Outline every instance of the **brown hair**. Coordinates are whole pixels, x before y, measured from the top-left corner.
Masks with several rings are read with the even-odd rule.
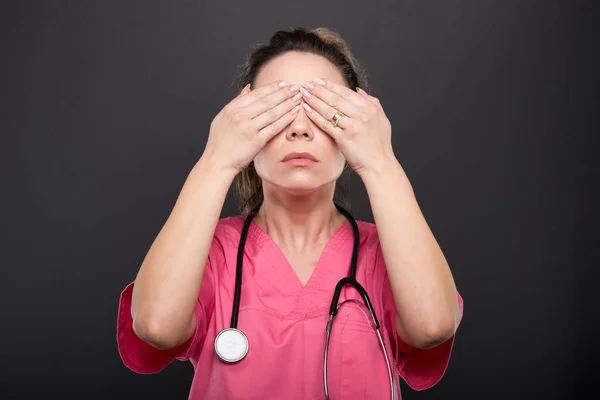
[[[366,89],[366,76],[351,52],[349,46],[339,33],[333,30],[321,27],[309,31],[303,28],[276,32],[267,43],[257,45],[252,51],[247,60],[242,66],[242,71],[238,77],[238,92],[248,84],[252,86],[261,68],[271,60],[289,51],[297,51],[311,53],[322,56],[338,68],[345,80],[348,87],[354,90],[358,87]],[[251,162],[236,178],[236,189],[240,200],[241,212],[247,214],[261,206],[263,200],[262,181]],[[344,171],[338,180],[333,200],[347,209],[349,209],[349,202],[346,189],[341,181],[348,179],[346,172],[350,169],[344,167]]]

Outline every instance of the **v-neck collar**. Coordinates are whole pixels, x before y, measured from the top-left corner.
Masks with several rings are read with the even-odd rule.
[[[295,297],[295,301],[290,304],[295,306],[290,309],[277,311],[292,317],[296,314],[300,314],[305,317],[323,309],[329,308],[330,298],[338,281],[348,274],[350,264],[353,239],[353,235],[350,222],[346,219],[336,230],[325,245],[310,277],[304,286],[286,256],[270,235],[266,232],[253,220],[249,226],[248,237],[265,255],[271,270],[268,274],[271,282],[285,295]]]

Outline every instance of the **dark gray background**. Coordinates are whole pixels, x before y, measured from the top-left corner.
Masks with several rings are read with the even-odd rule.
[[[292,2],[122,1],[5,1],[0,12],[1,54],[1,217],[2,225],[0,398],[25,399],[41,394],[64,399],[186,399],[193,372],[191,364],[175,362],[159,375],[142,376],[125,369],[118,356],[115,338],[117,302],[120,291],[134,277],[144,256],[169,213],[189,171],[203,151],[212,117],[236,94],[232,81],[250,48],[280,28],[327,26],[341,31],[369,73],[372,94],[380,98],[392,123],[394,150],[410,178],[423,211],[447,257],[465,302],[465,313],[447,373],[438,387],[417,394],[404,386],[405,399],[473,398],[484,399],[567,398],[590,386],[598,352],[597,334],[588,324],[597,295],[598,236],[593,212],[599,201],[594,139],[598,131],[598,17],[598,2],[556,1],[306,1]],[[352,210],[358,219],[373,221],[362,181],[352,177]],[[223,217],[237,212],[234,196],[224,204]]]

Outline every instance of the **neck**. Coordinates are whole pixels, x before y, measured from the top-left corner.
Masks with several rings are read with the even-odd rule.
[[[335,183],[310,192],[301,194],[287,192],[274,187],[267,182],[263,182],[264,199],[259,211],[255,218],[256,223],[281,247],[296,252],[303,252],[309,250],[315,246],[326,243],[345,220],[333,203],[333,195],[335,188]]]

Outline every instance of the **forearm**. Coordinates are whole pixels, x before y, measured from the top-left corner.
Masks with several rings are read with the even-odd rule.
[[[391,157],[375,168],[361,175],[368,193],[391,286],[398,315],[397,327],[398,333],[404,341],[416,347],[431,347],[448,339],[455,331],[459,313],[458,299],[455,284],[449,267],[441,250],[428,226],[417,202],[411,185],[401,166],[395,158]]]
[[[138,273],[134,287],[132,302],[132,315],[136,329],[148,337],[164,346],[170,347],[185,341],[194,329],[190,325],[201,284],[210,248],[227,192],[235,176],[235,172],[219,169],[208,159],[201,158],[190,172],[171,213],[148,252]]]

